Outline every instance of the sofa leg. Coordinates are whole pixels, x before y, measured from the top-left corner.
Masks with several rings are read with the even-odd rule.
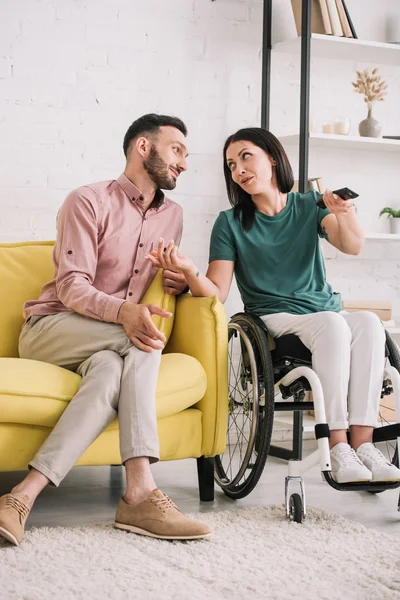
[[[203,456],[197,459],[198,480],[199,484],[199,490],[200,500],[204,502],[214,501],[214,462],[215,462],[213,457],[205,457]]]

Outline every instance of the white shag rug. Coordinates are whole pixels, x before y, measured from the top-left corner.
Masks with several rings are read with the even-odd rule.
[[[286,521],[283,506],[197,514],[193,516],[207,522],[215,532],[212,537],[201,541],[183,542],[161,541],[115,530],[111,524],[69,528],[38,528],[28,532],[21,546],[16,548],[0,541],[0,600],[173,600],[242,599],[246,600],[329,599],[400,599],[400,540],[368,529],[362,525],[311,507],[303,525]]]

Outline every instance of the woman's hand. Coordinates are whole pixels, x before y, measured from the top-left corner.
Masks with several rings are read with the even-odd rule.
[[[178,247],[175,245],[174,240],[171,240],[166,248],[163,238],[160,238],[157,250],[154,250],[145,257],[150,260],[154,266],[165,270],[185,273],[193,271],[196,268],[193,262],[190,258],[178,253]]]
[[[344,200],[329,190],[325,190],[323,196],[323,200],[326,206],[332,214],[341,215],[346,215],[351,213],[354,205],[352,200]]]
[[[364,241],[364,235],[351,200],[344,200],[329,190],[326,190],[323,195],[323,199],[331,214],[326,215],[321,222],[321,230],[325,238],[335,247],[342,252],[351,255],[357,255],[361,252]]]

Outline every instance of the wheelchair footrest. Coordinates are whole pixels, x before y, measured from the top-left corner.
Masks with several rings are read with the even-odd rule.
[[[400,436],[400,423],[394,423],[396,424],[388,425],[384,426],[375,428],[373,434],[373,443],[385,441],[393,440]]]
[[[376,482],[371,481],[365,482],[360,482],[338,483],[333,477],[331,471],[322,471],[323,475],[328,484],[335,489],[341,491],[360,491],[379,492],[400,487],[400,481]]]

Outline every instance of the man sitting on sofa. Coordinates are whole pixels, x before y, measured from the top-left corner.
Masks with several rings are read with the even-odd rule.
[[[187,170],[186,127],[181,120],[173,117],[149,114],[134,121],[125,135],[123,146],[126,159],[125,171],[118,179],[84,186],[70,193],[62,205],[57,218],[57,235],[53,256],[55,268],[54,278],[44,286],[39,299],[27,302],[24,308],[25,324],[20,336],[19,349],[20,357],[47,362],[75,371],[83,377],[80,389],[63,413],[56,426],[29,465],[30,471],[25,479],[0,499],[0,535],[18,546],[23,536],[26,519],[36,498],[48,483],[57,486],[87,448],[114,418],[118,411],[121,457],[126,473],[126,491],[117,508],[115,526],[139,534],[168,539],[194,539],[211,535],[208,527],[183,515],[166,495],[156,488],[149,464],[159,459],[155,398],[159,366],[166,336],[153,324],[152,313],[168,319],[171,314],[156,306],[139,303],[157,271],[145,256],[161,238],[179,243],[182,232],[182,208],[165,197],[161,189],[172,191],[181,172]],[[179,294],[186,288],[186,282],[180,274],[164,270],[164,289],[171,294]]]

